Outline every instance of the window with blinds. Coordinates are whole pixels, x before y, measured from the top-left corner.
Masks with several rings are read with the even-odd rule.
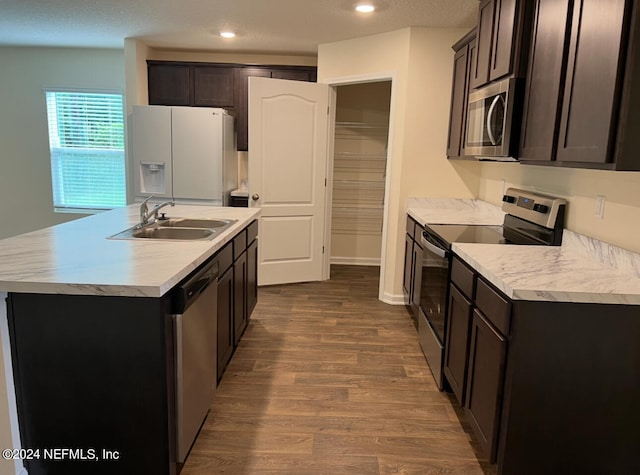
[[[58,211],[83,210],[99,210],[115,208],[126,204],[126,187],[124,145],[123,94],[58,91],[46,91],[54,207]]]

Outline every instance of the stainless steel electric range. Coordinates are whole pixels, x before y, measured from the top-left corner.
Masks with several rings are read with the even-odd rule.
[[[510,187],[503,197],[502,209],[506,212],[503,226],[443,224],[431,224],[425,225],[422,237],[423,257],[418,326],[421,347],[440,390],[444,388],[442,367],[447,328],[446,319],[449,297],[449,282],[452,257],[451,246],[454,242],[467,243],[532,245],[561,245],[566,200]]]

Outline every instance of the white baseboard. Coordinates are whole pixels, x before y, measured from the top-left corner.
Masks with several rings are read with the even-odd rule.
[[[394,294],[384,293],[381,299],[385,303],[393,305],[408,305],[409,303],[404,294]]]
[[[330,264],[343,265],[348,265],[371,266],[380,266],[381,262],[381,258],[368,258],[346,257],[336,257],[332,256],[330,260]]]

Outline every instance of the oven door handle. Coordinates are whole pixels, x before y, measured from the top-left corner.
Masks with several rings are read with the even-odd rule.
[[[447,259],[449,254],[448,250],[444,249],[435,243],[431,240],[429,235],[425,232],[423,232],[421,238],[421,242],[424,247],[441,258]]]

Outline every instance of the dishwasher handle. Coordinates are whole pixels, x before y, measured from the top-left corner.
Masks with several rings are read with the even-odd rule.
[[[182,314],[199,296],[211,283],[217,281],[219,274],[219,264],[216,260],[195,273],[190,277],[176,287],[173,303],[173,314]]]

